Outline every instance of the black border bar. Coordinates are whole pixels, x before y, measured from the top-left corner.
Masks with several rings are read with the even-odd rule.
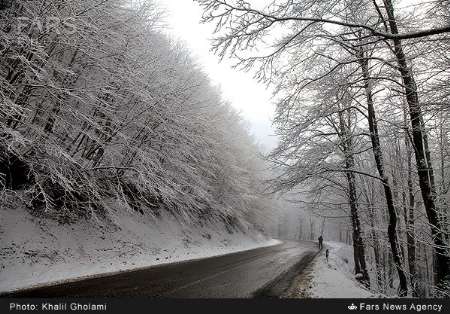
[[[372,299],[288,299],[268,298],[246,299],[171,299],[138,297],[130,298],[115,298],[0,298],[0,313],[109,313],[131,314],[138,313],[178,313],[182,314],[193,313],[199,314],[220,312],[233,314],[238,313],[268,313],[277,314],[294,313],[298,314],[343,313],[450,313],[450,299],[398,299],[394,298]]]

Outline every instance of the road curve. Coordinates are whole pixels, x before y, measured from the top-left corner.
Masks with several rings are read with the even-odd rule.
[[[86,279],[60,284],[18,291],[3,296],[14,297],[100,296],[140,296],[190,298],[242,298],[260,296],[280,296],[289,286],[290,280],[304,268],[317,253],[317,244],[310,242],[295,242],[289,241],[278,245],[204,259],[157,266],[100,277]]]

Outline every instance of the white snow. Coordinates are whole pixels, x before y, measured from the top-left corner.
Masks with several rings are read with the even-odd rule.
[[[291,291],[291,296],[315,298],[364,298],[379,297],[369,291],[358,282],[355,279],[353,259],[353,251],[352,247],[343,243],[333,242],[326,242],[323,250],[317,256],[311,264],[305,271],[305,273],[298,282],[298,286],[294,290],[293,296]],[[326,260],[325,252],[328,247],[329,251],[329,261]]]
[[[77,278],[127,270],[154,265],[223,254],[277,244],[281,242],[268,239],[254,230],[245,233],[240,232],[228,233],[223,225],[217,223],[209,226],[183,225],[172,216],[166,215],[158,219],[148,215],[141,215],[119,206],[115,211],[108,214],[106,218],[82,220],[70,225],[62,225],[52,220],[36,217],[21,208],[0,208],[0,292],[49,283],[76,279]]]

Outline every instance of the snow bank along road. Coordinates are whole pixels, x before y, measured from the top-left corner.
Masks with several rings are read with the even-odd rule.
[[[215,257],[156,266],[102,277],[92,278],[60,284],[18,291],[2,296],[21,297],[83,296],[135,296],[139,295],[150,296],[192,298],[218,298],[270,296],[274,297],[279,296],[289,287],[292,279],[307,266],[317,253],[317,244],[310,242],[293,242],[289,241],[275,246],[261,248]]]

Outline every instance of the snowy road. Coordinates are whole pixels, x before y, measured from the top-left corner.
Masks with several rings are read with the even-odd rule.
[[[287,289],[294,276],[303,270],[317,253],[317,244],[310,242],[285,242],[278,245],[210,258],[157,266],[103,277],[93,278],[57,285],[26,290],[9,295],[16,297],[75,296],[138,296],[136,295],[191,298],[214,298],[268,296],[279,296]]]

